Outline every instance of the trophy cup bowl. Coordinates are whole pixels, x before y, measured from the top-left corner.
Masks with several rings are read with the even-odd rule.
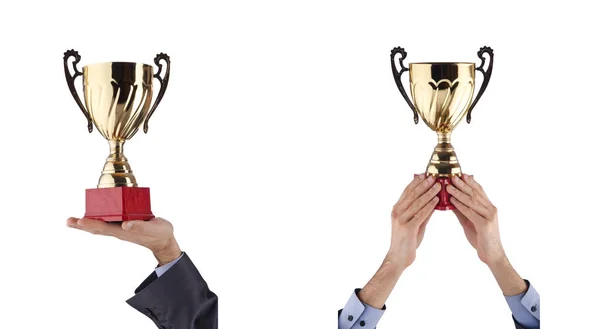
[[[488,47],[482,47],[478,53],[478,57],[483,61],[476,69],[475,63],[457,62],[410,63],[408,69],[404,66],[403,61],[406,57],[406,51],[402,48],[398,47],[393,49],[391,55],[392,69],[396,83],[402,95],[413,111],[415,125],[420,116],[427,126],[438,134],[438,143],[433,152],[426,169],[426,174],[434,176],[443,187],[438,195],[440,200],[435,209],[442,210],[451,210],[456,208],[449,202],[446,186],[451,184],[451,176],[462,174],[460,165],[454,149],[451,143],[451,133],[466,114],[468,124],[471,120],[471,112],[488,85],[493,66],[493,50]],[[481,71],[484,76],[484,80],[474,101],[472,101],[475,89],[475,70]],[[401,74],[409,70],[411,101],[406,92],[401,81]],[[485,64],[485,57],[482,56],[487,53],[490,60],[487,70],[483,68]],[[396,64],[396,55],[400,55],[400,69]]]
[[[88,120],[88,130],[91,134],[94,125],[103,137],[109,142],[110,152],[105,164],[96,189],[86,189],[86,212],[84,217],[106,221],[147,220],[154,217],[151,211],[149,188],[139,187],[123,150],[124,143],[135,135],[142,123],[146,133],[148,129],[148,122],[163,96],[168,84],[170,69],[170,58],[165,54],[158,54],[154,61],[159,69],[155,75],[153,66],[141,63],[113,62],[91,64],[83,67],[83,74],[76,67],[81,58],[75,50],[66,51],[64,58],[65,74],[70,91],[81,110]],[[79,98],[73,81],[79,76],[83,76],[83,88],[85,107]],[[152,102],[154,77],[160,82],[160,90],[153,105]],[[74,56],[73,69],[75,74],[71,75],[68,66],[68,59]],[[161,59],[167,63],[165,75],[161,78]]]

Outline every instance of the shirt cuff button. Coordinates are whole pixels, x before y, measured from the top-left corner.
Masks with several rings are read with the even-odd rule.
[[[353,316],[351,315],[350,315],[347,317],[348,321],[352,321],[353,320]]]
[[[360,321],[359,325],[362,327],[364,327],[366,323],[364,322],[366,321]]]

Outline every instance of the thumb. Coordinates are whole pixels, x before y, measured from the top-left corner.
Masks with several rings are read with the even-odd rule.
[[[123,222],[122,226],[123,230],[128,232],[150,236],[161,236],[173,231],[170,228],[170,223],[163,219],[158,217],[156,217],[147,221],[141,220],[135,220],[127,221]]]
[[[141,220],[127,220],[129,221],[124,221],[122,224],[122,229],[129,232],[136,233],[143,233],[145,229],[145,222]]]

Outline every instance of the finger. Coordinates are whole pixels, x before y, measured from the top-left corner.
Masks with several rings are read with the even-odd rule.
[[[420,183],[425,179],[425,174],[421,173],[423,174],[415,175],[415,176],[411,182],[407,185],[402,194],[399,200],[399,201],[414,189]]]
[[[94,231],[85,229],[84,228],[77,225],[79,218],[69,217],[71,218],[68,218],[66,223],[68,227],[82,231],[89,232],[87,233],[98,234]]]
[[[410,222],[414,225],[419,226],[422,224],[431,217],[435,208],[439,201],[439,198],[436,196],[428,202],[425,206],[418,211]]]
[[[494,210],[495,212],[495,207],[490,200],[480,184],[474,180],[474,176],[466,174],[464,179],[465,183],[473,189],[475,193],[476,199],[481,205],[487,209],[487,213],[484,215],[488,217],[493,216]]]
[[[473,223],[469,221],[466,217],[462,216],[457,216],[457,218],[459,222],[463,228],[464,229],[473,228]],[[457,210],[452,210],[455,212],[457,212]]]
[[[464,180],[465,175],[461,175],[464,177],[454,176],[453,175],[451,179],[452,181],[452,186],[456,187],[458,189],[465,194],[470,195],[468,196],[473,196],[474,192],[472,187],[467,184]]]
[[[432,186],[416,200],[412,203],[406,211],[408,218],[411,218],[434,198],[438,194],[441,189],[441,183],[434,183],[434,185]]]
[[[403,201],[405,201],[407,205],[411,204],[416,200],[426,193],[435,183],[435,177],[431,176],[430,175],[429,177],[422,179],[416,187],[409,192],[407,196]]]
[[[77,226],[77,222],[79,218],[71,217],[70,216],[67,220],[66,225],[69,227],[74,228],[78,228]]]
[[[467,219],[471,222],[476,226],[478,226],[485,222],[485,219],[481,216],[475,211],[464,204],[461,201],[454,197],[450,197],[450,202],[456,207],[458,211],[464,215],[466,219]]]
[[[434,211],[432,210],[431,212],[422,223],[420,226],[420,231],[424,231],[432,216]],[[434,207],[435,209],[435,204]],[[438,201],[439,203],[439,200]],[[437,206],[437,203],[436,204]]]
[[[475,180],[473,175],[464,174],[465,177],[464,182],[468,185],[473,189],[479,192],[478,194],[482,195],[485,199],[487,201],[491,203],[488,198],[487,195],[481,185],[476,181]]]
[[[113,223],[105,222],[101,220],[98,220],[86,218],[82,218],[77,221],[77,226],[82,229],[89,232],[102,235],[111,236],[119,238],[123,237],[124,233],[120,225]]]
[[[474,210],[479,214],[483,216],[488,216],[489,211],[486,207],[479,203],[475,197],[466,194],[458,189],[452,185],[447,185],[446,189],[449,194],[457,199],[462,203]]]
[[[424,222],[423,222],[419,228],[418,235],[418,243],[419,243],[417,247],[419,247],[423,240],[427,225],[431,217],[431,215],[430,214]]]

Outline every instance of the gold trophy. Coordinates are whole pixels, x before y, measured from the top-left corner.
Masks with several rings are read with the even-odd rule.
[[[168,84],[170,71],[170,57],[162,53],[155,57],[154,62],[159,68],[155,74],[153,67],[144,63],[114,62],[98,63],[85,66],[82,73],[76,68],[81,58],[77,51],[71,50],[64,53],[64,69],[69,90],[86,118],[88,131],[92,133],[94,124],[103,137],[109,141],[110,151],[96,189],[86,189],[86,212],[84,217],[111,222],[131,220],[147,220],[154,217],[151,210],[149,188],[139,187],[127,159],[123,153],[124,142],[133,137],[143,122],[143,131],[147,133],[149,120],[163,97]],[[81,102],[76,90],[74,80],[79,76],[83,76],[83,89],[85,105]],[[158,79],[160,86],[156,99],[152,104],[153,86],[153,78]],[[71,57],[75,58],[72,64],[74,75],[70,73],[68,62]],[[166,62],[165,77],[161,77],[162,67],[161,60]]]
[[[426,125],[438,134],[438,143],[434,150],[426,170],[427,175],[433,175],[442,186],[439,196],[440,201],[435,208],[439,210],[451,210],[456,208],[449,202],[446,186],[451,184],[450,176],[461,175],[461,169],[455,152],[451,142],[451,133],[466,114],[468,123],[470,123],[472,111],[487,87],[492,73],[493,65],[493,50],[489,47],[482,47],[477,54],[482,63],[476,68],[474,63],[450,62],[410,63],[407,70],[403,62],[407,54],[404,48],[396,47],[391,52],[391,62],[394,79],[402,95],[413,112],[416,125],[420,115]],[[402,84],[401,77],[405,71],[409,71],[410,89],[414,105],[408,96]],[[475,99],[472,101],[475,88],[475,69],[483,73],[483,81]],[[484,66],[486,61],[484,54],[489,55],[489,63],[486,70]],[[398,56],[399,68],[396,64]]]

